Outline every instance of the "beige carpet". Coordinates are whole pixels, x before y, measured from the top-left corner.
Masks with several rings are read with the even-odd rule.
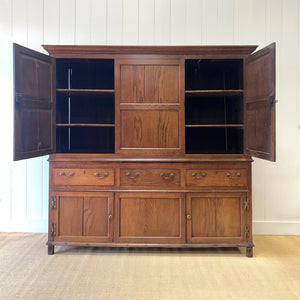
[[[56,255],[48,256],[45,244],[47,239],[46,234],[4,233],[0,233],[0,299],[103,299],[107,300],[130,299],[223,299],[300,299],[300,237],[266,236],[255,236],[254,258],[250,259],[245,257],[245,249],[203,249],[197,250],[122,249],[84,248],[56,247]]]

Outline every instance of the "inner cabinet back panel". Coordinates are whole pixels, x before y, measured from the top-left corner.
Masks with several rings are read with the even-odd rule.
[[[56,120],[57,123],[72,124],[77,123],[90,124],[88,123],[97,124],[114,124],[114,95],[108,95],[102,96],[92,94],[71,96],[70,101],[67,94],[57,93],[56,104],[57,109]],[[70,109],[70,115],[68,114]]]
[[[235,96],[221,96],[215,97],[199,96],[197,97],[186,97],[185,102],[185,115],[186,125],[204,125],[208,124],[212,125],[221,124],[243,124],[243,103],[241,97]]]
[[[114,59],[56,59],[56,89],[66,89],[68,88],[73,89],[114,89]],[[71,74],[69,79],[68,73],[71,69]]]
[[[231,128],[223,127],[225,128],[211,127],[190,127],[192,128],[187,128],[185,133],[186,137],[186,153],[191,154],[200,154],[198,153],[207,154],[243,154],[243,130],[239,128]]]
[[[115,142],[114,137],[115,127],[90,127],[85,127],[57,127],[57,142],[56,146],[57,150],[57,153],[114,153],[114,148]]]
[[[190,59],[185,61],[185,90],[208,90],[243,89],[243,59]]]

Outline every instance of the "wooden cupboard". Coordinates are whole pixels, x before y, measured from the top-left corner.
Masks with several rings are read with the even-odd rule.
[[[44,46],[50,56],[14,44],[15,64],[15,121],[14,156],[15,160],[50,154],[48,254],[53,254],[55,245],[127,247],[246,247],[246,256],[251,257],[253,253],[252,231],[251,168],[252,156],[275,161],[275,44],[253,53],[255,46]]]

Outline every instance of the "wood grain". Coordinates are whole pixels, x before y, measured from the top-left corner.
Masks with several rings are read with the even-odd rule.
[[[84,205],[83,218],[84,222],[83,227],[84,232],[83,233],[84,236],[89,236],[108,237],[109,233],[108,214],[109,216],[109,205],[108,198],[102,197],[84,197]]]
[[[115,237],[118,242],[143,243],[147,242],[152,243],[162,242],[179,243],[183,241],[185,237],[183,220],[184,216],[184,206],[182,194],[178,193],[119,193],[117,196],[117,204],[118,226],[115,232]]]
[[[179,113],[175,111],[139,111],[121,111],[121,148],[179,148]]]
[[[82,218],[83,214],[83,197],[69,196],[61,196],[59,202],[59,229],[58,227],[59,236],[82,236],[83,234]]]
[[[243,200],[247,196],[238,192],[236,193],[221,194],[219,193],[202,193],[188,194],[187,203],[187,214],[191,216],[187,221],[188,241],[192,243],[211,242],[242,241],[244,233],[242,230],[245,223],[245,216],[243,212]]]

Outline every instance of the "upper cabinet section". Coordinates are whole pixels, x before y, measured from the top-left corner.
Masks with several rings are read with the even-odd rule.
[[[45,55],[17,45],[14,46],[15,58],[15,113],[14,160],[56,153],[77,153],[110,154],[110,157],[159,157],[190,158],[205,154],[245,154],[275,161],[275,45],[273,44],[255,53],[256,46],[44,46],[50,56]]]

